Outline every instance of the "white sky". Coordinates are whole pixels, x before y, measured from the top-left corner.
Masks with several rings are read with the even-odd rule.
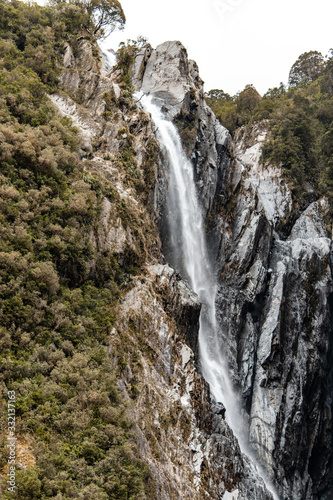
[[[111,35],[103,44],[106,48],[111,47],[116,49],[120,41],[135,39],[140,35],[147,37],[153,47],[167,40],[180,40],[187,49],[190,58],[198,63],[201,77],[205,82],[205,92],[216,87],[233,95],[244,88],[246,84],[253,84],[262,95],[271,87],[278,86],[281,81],[287,83],[290,68],[302,52],[317,50],[326,55],[333,46],[332,26],[333,18],[333,0],[277,0],[273,2],[268,0],[167,0],[162,2],[158,0],[120,0],[127,19],[125,30]]]

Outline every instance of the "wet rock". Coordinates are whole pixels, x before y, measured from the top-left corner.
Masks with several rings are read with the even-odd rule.
[[[217,403],[212,405],[212,412],[217,415],[222,415],[220,416],[224,419],[226,410],[223,404],[224,403]]]

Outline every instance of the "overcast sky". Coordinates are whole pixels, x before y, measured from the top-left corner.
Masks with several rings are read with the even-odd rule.
[[[140,35],[147,37],[153,47],[167,40],[180,40],[187,49],[190,58],[198,63],[201,77],[205,82],[205,91],[215,88],[222,89],[232,95],[243,89],[246,84],[253,84],[262,95],[271,87],[278,86],[281,81],[287,84],[289,69],[299,55],[306,51],[317,50],[326,55],[333,46],[332,24],[333,18],[333,0],[281,0],[277,1],[261,0],[120,0],[127,19],[125,31],[111,34],[103,46],[117,48],[119,41],[124,41],[128,38],[135,39]]]

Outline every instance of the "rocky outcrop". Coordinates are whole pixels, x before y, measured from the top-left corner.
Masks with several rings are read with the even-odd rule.
[[[323,220],[327,209],[324,199],[311,204],[290,228],[290,221],[294,219],[291,193],[278,167],[260,164],[261,147],[266,135],[266,123],[257,124],[250,130],[240,129],[232,145],[229,134],[217,122],[203,100],[202,83],[197,75],[197,68],[187,60],[185,49],[177,42],[168,42],[142,55],[144,70],[136,81],[137,88],[163,101],[163,109],[178,127],[185,147],[192,160],[202,206],[207,216],[208,237],[220,282],[217,309],[220,331],[220,347],[227,355],[232,378],[243,396],[244,405],[249,416],[249,438],[253,449],[279,491],[281,498],[304,499],[330,498],[331,492],[331,456],[332,428],[331,405],[332,371],[330,367],[332,322],[331,311],[332,276],[331,271],[331,243]],[[166,223],[162,212],[161,222],[162,234]],[[161,161],[168,169],[162,150]],[[167,243],[164,239],[164,249],[168,252]]]
[[[126,296],[120,308],[116,327],[112,333],[111,351],[115,364],[122,350],[119,344],[119,337],[127,334],[132,344],[127,353],[127,369],[120,383],[124,391],[129,395],[133,389],[133,382],[139,384],[137,399],[132,407],[137,425],[141,453],[149,465],[157,482],[158,499],[223,498],[256,498],[264,500],[271,498],[264,485],[240,451],[237,441],[225,421],[223,405],[217,404],[210,408],[208,387],[196,368],[196,356],[186,341],[197,338],[197,333],[200,304],[196,296],[169,266],[160,264],[148,267],[148,277],[143,281],[138,282]]]
[[[134,67],[133,81],[137,90],[145,94],[151,94],[159,101],[166,116],[173,120],[179,130],[184,147],[193,164],[199,198],[209,227],[209,245],[213,258],[217,252],[217,243],[221,229],[221,221],[219,214],[223,201],[226,197],[225,186],[225,181],[230,165],[232,154],[232,142],[229,132],[221,125],[205,102],[203,88],[203,83],[199,76],[198,68],[195,62],[188,59],[186,49],[179,41],[164,42],[154,50],[149,46],[141,51],[137,57],[137,62]],[[168,253],[167,217],[164,212],[167,189],[167,174],[168,168],[166,155],[162,149],[160,153],[160,162],[163,172],[159,177],[157,185],[158,191],[156,198],[156,209],[160,217],[160,230],[165,251]]]
[[[161,99],[163,103],[163,109],[169,118],[173,118],[183,110],[189,108],[191,96],[191,91],[198,89],[202,89],[202,82],[198,73],[198,68],[195,62],[188,60],[186,49],[179,41],[172,42],[168,41],[160,45],[154,50],[150,46],[146,47],[136,56],[137,62],[134,68],[134,74],[133,79],[136,89],[141,91],[146,94],[151,93],[157,98]]]

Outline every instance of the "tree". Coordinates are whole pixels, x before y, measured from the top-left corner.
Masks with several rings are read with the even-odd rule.
[[[206,102],[211,108],[223,126],[224,126],[232,133],[236,129],[237,125],[236,106],[236,102],[234,97],[232,97],[227,93],[222,90],[218,89],[213,89],[206,93],[205,94]]]
[[[243,91],[241,91],[237,99],[237,111],[241,117],[245,117],[252,122],[254,111],[257,106],[262,99],[260,95],[254,87],[253,85],[246,85]]]
[[[67,11],[70,11],[71,17],[74,17],[79,20],[81,26],[87,33],[95,38],[105,38],[111,33],[117,29],[123,29],[126,19],[120,3],[118,0],[69,0],[68,2],[61,0],[53,0],[55,4],[65,15]],[[76,12],[72,10],[76,8]]]
[[[310,51],[302,54],[293,65],[290,70],[288,82],[289,86],[296,86],[302,84],[306,84],[317,79],[323,71],[325,66],[324,59],[323,55],[317,51]]]
[[[210,99],[217,102],[221,100],[226,100],[230,101],[233,99],[232,98],[229,94],[224,92],[223,90],[217,89],[213,89],[206,93],[205,92],[205,97],[206,99]]]
[[[329,96],[333,97],[333,49],[330,49],[327,59],[325,68],[322,81],[321,84],[321,88],[322,92],[329,94]]]
[[[264,94],[263,98],[266,99],[277,99],[286,94],[286,88],[283,82],[281,82],[279,87],[269,88],[267,92]]]
[[[123,29],[125,22],[125,16],[120,3],[116,0],[77,0],[78,4],[82,4],[85,8],[91,21],[86,28],[91,34],[100,38],[105,37],[118,28]]]

